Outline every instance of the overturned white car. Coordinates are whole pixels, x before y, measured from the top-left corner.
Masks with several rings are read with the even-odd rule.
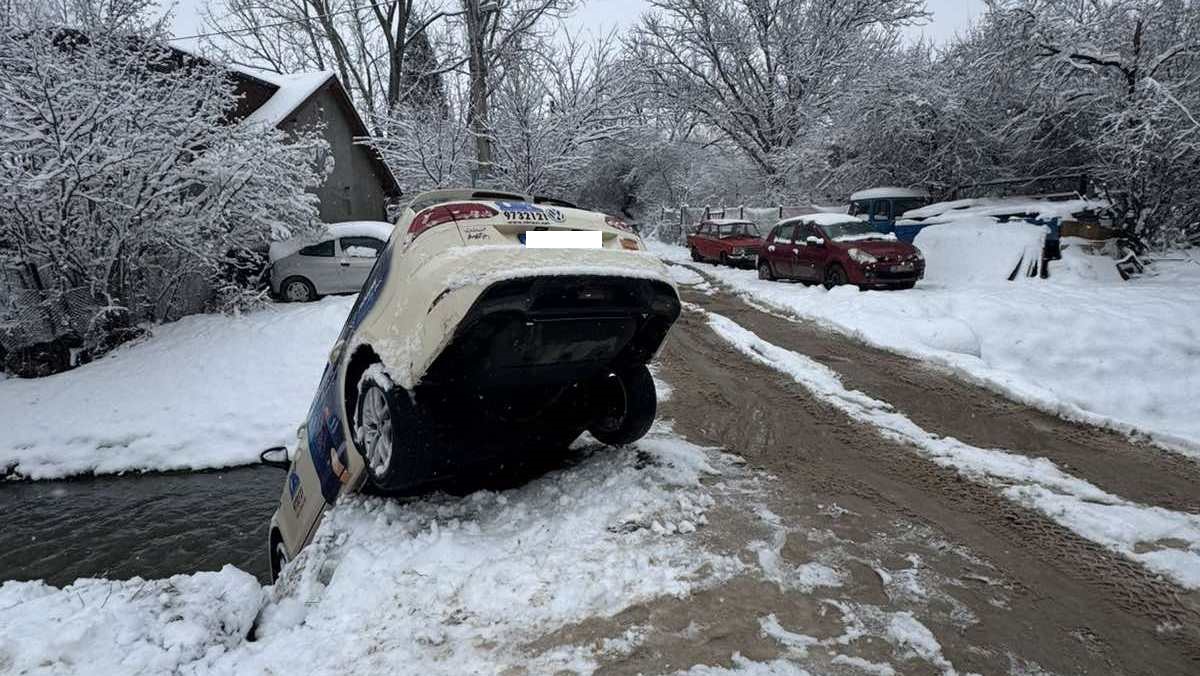
[[[639,236],[613,217],[523,195],[466,189],[436,191],[417,196],[401,215],[391,238],[380,253],[330,355],[314,402],[298,434],[298,444],[270,532],[271,567],[274,574],[309,541],[324,511],[343,492],[366,488],[397,494],[420,492],[465,473],[532,454],[562,452],[585,430],[606,444],[634,442],[648,431],[656,411],[655,387],[647,367],[681,310],[677,292],[662,262],[645,251]],[[585,232],[597,248],[533,248],[524,244],[533,233]]]

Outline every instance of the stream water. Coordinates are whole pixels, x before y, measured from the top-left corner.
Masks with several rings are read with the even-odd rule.
[[[137,576],[149,579],[218,568],[230,563],[267,581],[266,539],[269,520],[278,503],[284,472],[272,468],[257,466],[219,471],[91,477],[60,481],[0,482],[0,507],[7,520],[0,532],[0,581],[39,579],[60,587],[82,577],[125,579]]]

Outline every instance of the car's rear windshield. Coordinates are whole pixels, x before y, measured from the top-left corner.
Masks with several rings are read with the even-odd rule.
[[[849,221],[831,224],[822,224],[822,228],[828,237],[835,240],[844,237],[848,237],[875,234],[879,234],[872,226],[865,222],[860,220],[847,220]]]
[[[761,236],[757,226],[753,223],[745,222],[746,223],[720,224],[716,225],[718,237],[725,238],[739,236],[759,237]]]

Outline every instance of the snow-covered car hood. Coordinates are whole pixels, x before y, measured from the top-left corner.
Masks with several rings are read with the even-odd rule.
[[[895,240],[879,239],[865,239],[850,241],[835,241],[834,244],[845,250],[858,249],[877,257],[902,257],[911,255],[918,251],[913,245]]]

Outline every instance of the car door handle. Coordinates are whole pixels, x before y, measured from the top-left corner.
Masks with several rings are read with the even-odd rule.
[[[343,267],[348,267],[350,266],[350,262],[346,260],[339,261],[339,265]]]
[[[793,254],[799,255],[799,249],[793,249]]]

